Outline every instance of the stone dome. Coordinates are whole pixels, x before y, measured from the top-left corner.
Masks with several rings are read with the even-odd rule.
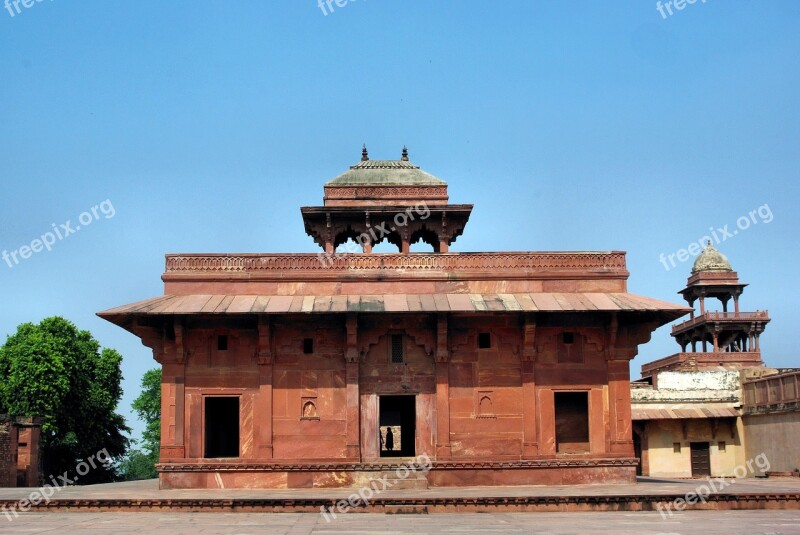
[[[709,240],[707,245],[696,259],[690,274],[694,275],[700,272],[732,272],[733,270],[727,257],[712,246]]]

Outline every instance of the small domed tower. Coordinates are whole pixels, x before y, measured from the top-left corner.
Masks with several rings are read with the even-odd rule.
[[[409,253],[411,244],[421,241],[429,244],[435,253],[445,253],[462,233],[471,213],[473,205],[449,205],[448,186],[446,182],[426,172],[409,160],[407,147],[403,147],[400,160],[371,160],[365,145],[362,149],[361,160],[342,174],[326,183],[324,187],[324,206],[301,208],[307,234],[329,254],[351,239],[358,243],[363,253],[372,253],[373,246],[385,241],[394,245],[400,253]]]
[[[699,314],[692,310],[690,319],[674,326],[671,334],[681,346],[682,352],[647,364],[642,369],[643,378],[664,370],[736,369],[762,366],[759,338],[770,318],[767,311],[740,312],[739,298],[747,284],[741,283],[726,256],[712,246],[710,240],[695,261],[685,288],[679,292],[693,309],[695,301],[699,301]],[[717,298],[721,304],[722,311],[707,311],[705,298]],[[732,298],[734,311],[728,311],[728,305]]]

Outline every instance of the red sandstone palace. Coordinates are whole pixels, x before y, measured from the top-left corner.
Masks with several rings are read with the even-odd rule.
[[[632,442],[629,362],[655,329],[687,313],[689,308],[626,293],[627,272],[624,252],[506,252],[454,253],[448,250],[465,228],[473,206],[449,204],[447,184],[411,163],[405,150],[400,160],[370,161],[365,148],[360,162],[324,186],[324,206],[301,208],[306,231],[325,252],[321,254],[167,254],[163,296],[102,312],[100,316],[139,336],[163,367],[160,481],[162,488],[281,488],[358,486],[416,456],[427,455],[433,462],[421,484],[435,486],[634,482],[637,463]],[[397,247],[398,253],[372,253],[373,245],[386,241]],[[347,241],[358,243],[361,254],[335,253]],[[433,252],[411,253],[410,246],[422,240]]]

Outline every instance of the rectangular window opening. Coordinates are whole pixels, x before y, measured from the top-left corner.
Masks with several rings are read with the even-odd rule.
[[[205,458],[234,458],[239,457],[239,397],[205,397]]]
[[[589,435],[589,423],[588,392],[556,392],[554,396],[555,408],[556,443],[557,453],[586,453],[590,452]]]
[[[484,333],[479,333],[478,338],[478,348],[482,349],[486,349],[491,348],[491,333],[483,332]]]
[[[400,334],[391,334],[391,362],[396,364],[400,364],[404,363],[403,340],[403,336]]]
[[[673,444],[673,452],[676,453],[681,453],[681,444],[680,442],[676,442],[674,443]]]
[[[578,364],[583,363],[583,346],[581,338],[577,333],[570,331],[566,332],[562,332],[559,337],[560,341],[557,347],[558,357],[557,355],[558,362]]]
[[[718,450],[721,452],[725,452],[726,450],[726,442],[722,441],[718,442]]]
[[[219,335],[217,339],[217,349],[220,351],[227,351],[228,347],[228,336],[226,335]]]
[[[313,338],[305,338],[303,341],[303,350],[304,354],[312,354],[314,351],[314,343]]]

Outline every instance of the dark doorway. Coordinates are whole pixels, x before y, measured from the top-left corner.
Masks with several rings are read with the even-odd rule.
[[[692,477],[711,476],[710,465],[710,450],[708,442],[690,442],[691,456],[691,461]]]
[[[636,475],[640,477],[643,473],[643,468],[642,447],[640,435],[634,430],[633,434],[634,454],[637,459]]]
[[[412,396],[379,396],[379,413],[380,457],[415,457],[416,398]]]
[[[239,397],[205,397],[205,458],[224,458],[239,457]]]
[[[557,453],[589,453],[589,425],[588,392],[556,392],[554,396],[555,408],[555,428]]]

